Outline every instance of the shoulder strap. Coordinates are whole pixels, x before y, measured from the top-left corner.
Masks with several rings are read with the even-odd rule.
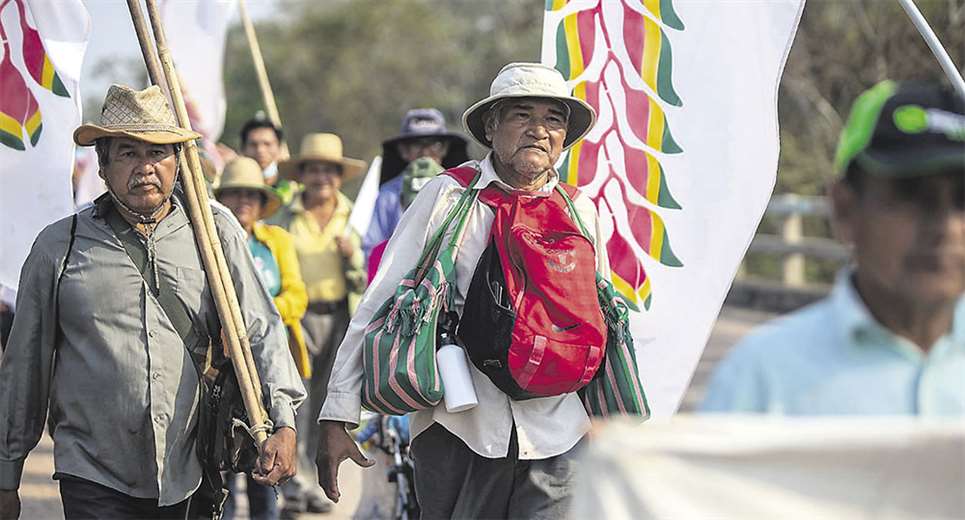
[[[585,225],[576,209],[570,194],[567,192],[571,190],[564,188],[572,188],[574,195],[579,192],[574,188],[567,185],[564,187],[563,183],[558,183],[556,186],[556,190],[562,197],[566,203],[571,217],[578,225],[582,233],[588,240],[592,236],[589,234]]]
[[[154,287],[151,281],[153,277],[145,275],[148,268],[147,254],[142,243],[134,234],[136,233],[130,225],[125,222],[115,209],[107,213],[107,221],[144,280],[155,295],[162,308],[183,341],[187,340],[192,328],[192,321],[184,305],[175,295],[174,289],[169,283],[165,277],[158,277],[158,287]]]
[[[75,212],[71,218],[71,222],[68,243],[64,258],[61,264],[55,284],[54,295],[53,324],[54,322],[54,348],[56,351],[61,335],[61,328],[59,322],[59,302],[60,286],[66,271],[75,240],[77,223],[78,218]]]
[[[471,185],[478,172],[475,168],[469,167],[457,167],[446,170],[443,174],[452,178],[458,182],[462,187],[467,188]]]

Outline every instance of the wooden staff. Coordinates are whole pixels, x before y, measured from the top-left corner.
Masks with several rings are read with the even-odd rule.
[[[270,122],[277,128],[282,128],[282,124],[260,48],[254,26],[247,12],[245,0],[238,0],[240,14],[249,46],[264,105]],[[287,143],[284,139],[281,143],[282,158],[289,158],[289,151]]]
[[[260,382],[252,357],[243,319],[228,267],[214,223],[203,178],[197,147],[193,140],[184,143],[184,153],[181,158],[181,172],[184,177],[185,194],[192,225],[207,276],[244,403],[255,434],[255,438],[259,446],[267,437],[267,433],[263,427],[267,415],[262,404]],[[179,83],[154,0],[146,0],[149,15],[157,46],[158,61],[153,59],[153,50],[138,0],[128,0],[128,4],[149,72],[153,80],[166,84],[180,127],[191,129]]]

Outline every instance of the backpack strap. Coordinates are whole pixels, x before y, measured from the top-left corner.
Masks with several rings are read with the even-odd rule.
[[[588,239],[592,240],[591,236],[588,232],[586,227],[582,219],[576,209],[572,197],[573,197],[580,192],[576,188],[560,182],[556,186],[556,190],[562,197],[566,203],[571,217],[578,225],[583,235]],[[568,193],[570,191],[574,192],[572,196]]]
[[[53,321],[54,325],[54,349],[56,350],[58,344],[61,336],[61,328],[59,322],[59,299],[61,283],[67,269],[72,250],[74,245],[78,218],[76,211],[71,218],[71,222],[68,243],[65,255],[60,267],[55,284],[54,295]]]
[[[443,174],[452,178],[458,182],[463,188],[467,188],[472,184],[474,179],[478,172],[475,168],[461,166],[446,170]]]

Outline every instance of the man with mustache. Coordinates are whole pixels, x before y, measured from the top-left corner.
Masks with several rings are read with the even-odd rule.
[[[444,404],[410,414],[417,498],[424,518],[566,518],[576,466],[575,459],[583,449],[590,420],[576,392],[524,400],[513,400],[482,372],[472,367],[472,378],[479,404],[475,408],[450,414]],[[476,186],[526,198],[528,206],[548,205],[561,180],[554,166],[563,151],[579,141],[591,128],[596,116],[591,106],[572,96],[560,72],[538,63],[512,63],[503,68],[491,84],[491,95],[470,107],[462,117],[468,134],[491,151],[482,161],[470,163],[480,176]],[[329,497],[338,501],[337,473],[339,464],[348,457],[361,466],[371,466],[346,431],[346,425],[358,425],[363,377],[362,356],[365,329],[378,307],[397,290],[404,275],[415,266],[424,246],[465,190],[449,171],[430,180],[407,209],[385,251],[380,268],[351,323],[337,354],[327,397],[319,417],[321,431],[317,460],[319,480]],[[480,259],[489,246],[496,213],[480,200],[471,207],[456,266],[454,313],[464,313],[467,292]],[[595,206],[587,196],[574,197],[575,211],[590,230],[586,242],[596,254],[586,262],[606,275],[609,271]],[[595,292],[581,295],[597,306]]]
[[[19,506],[18,489],[26,455],[40,439],[46,418],[54,442],[55,468],[66,518],[184,518],[203,477],[196,450],[198,413],[204,373],[212,358],[223,360],[219,321],[184,204],[176,191],[181,144],[200,136],[177,126],[161,90],[156,85],[140,91],[114,84],[107,93],[99,124],[84,124],[73,133],[76,144],[96,147],[101,175],[109,189],[91,207],[48,226],[39,234],[21,272],[18,311],[0,370],[0,518],[17,518]],[[306,395],[291,357],[280,316],[257,277],[244,230],[223,209],[211,208],[236,290],[273,428],[263,447],[254,475],[262,484],[273,485],[295,474],[295,409]]]
[[[965,416],[965,258],[965,101],[949,90],[933,85],[884,81],[858,97],[840,139],[835,163],[839,177],[829,188],[837,235],[852,248],[852,263],[840,272],[830,297],[750,333],[717,368],[702,409],[709,412],[764,413],[796,415],[867,415]]]

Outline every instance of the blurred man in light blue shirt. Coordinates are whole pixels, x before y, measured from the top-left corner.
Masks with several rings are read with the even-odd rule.
[[[830,193],[838,235],[853,247],[852,265],[840,273],[829,298],[762,327],[746,337],[716,369],[702,408],[709,412],[750,412],[795,415],[880,415],[965,416],[965,129],[965,102],[948,90],[924,84],[900,84],[886,80],[857,98],[839,143],[835,166],[842,177],[832,185]]]

